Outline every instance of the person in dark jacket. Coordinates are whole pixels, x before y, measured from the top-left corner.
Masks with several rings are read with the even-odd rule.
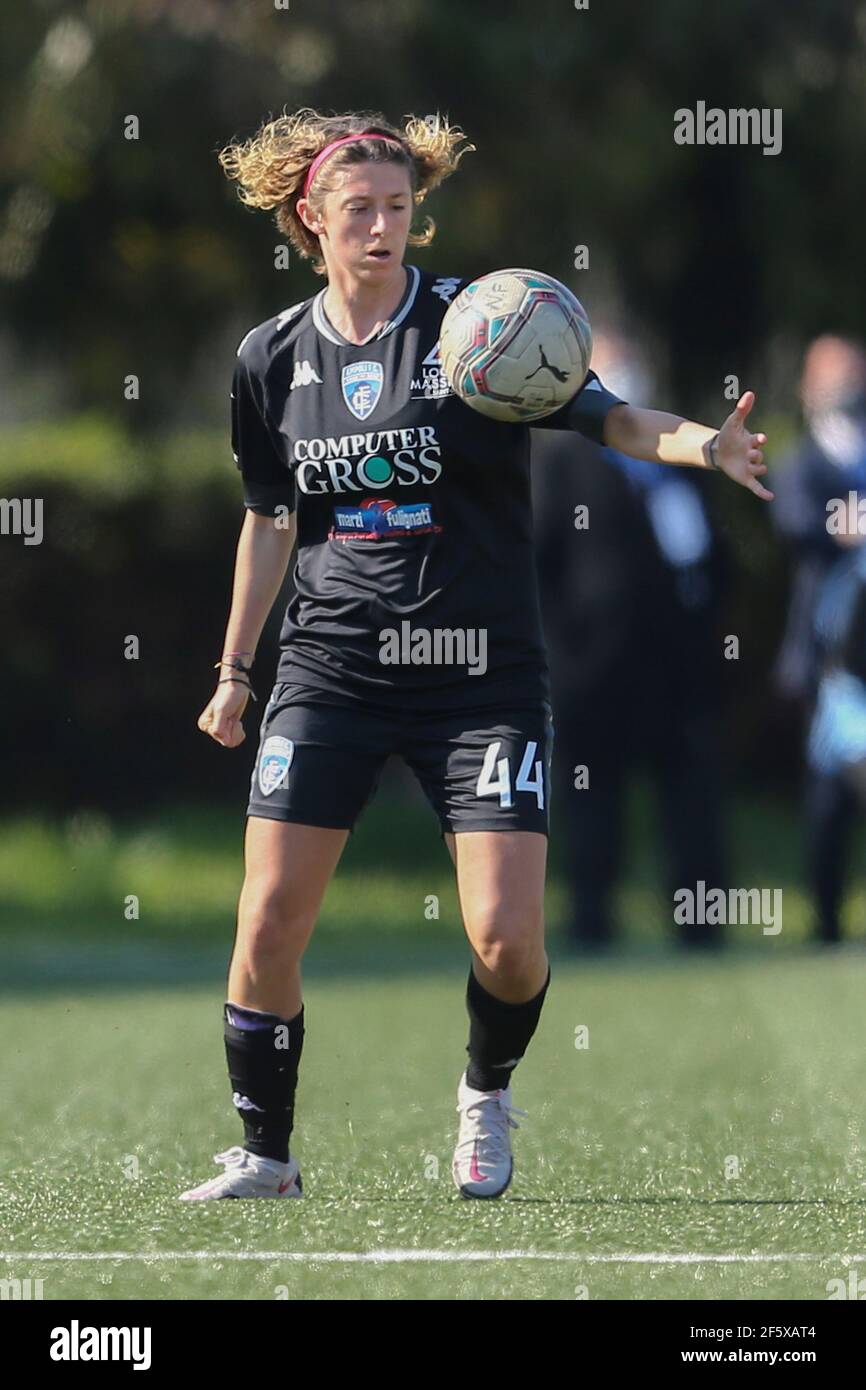
[[[631,773],[641,766],[649,771],[659,803],[660,842],[669,893],[702,880],[715,886],[726,882],[719,741],[718,616],[727,576],[727,558],[707,508],[705,479],[632,459],[584,441],[533,431],[533,481],[538,567],[545,631],[550,652],[554,718],[554,829],[565,841],[570,904],[568,934],[574,945],[605,947],[616,935],[612,895],[623,870],[625,813]],[[629,399],[639,399],[651,386],[641,360],[612,337],[596,332],[593,359],[616,377]],[[675,928],[686,944],[717,944],[720,928],[707,924]]]
[[[804,785],[806,855],[815,911],[814,935],[825,943],[837,942],[841,937],[840,912],[853,827],[858,811],[858,799],[843,748],[843,728],[852,722],[856,700],[855,674],[838,656],[849,618],[846,595],[851,596],[861,562],[851,554],[866,537],[866,518],[860,521],[857,504],[861,497],[866,509],[866,353],[860,343],[824,334],[807,348],[799,390],[806,428],[790,454],[780,460],[774,520],[790,549],[793,567],[787,625],[774,671],[780,694],[798,703],[809,730]]]

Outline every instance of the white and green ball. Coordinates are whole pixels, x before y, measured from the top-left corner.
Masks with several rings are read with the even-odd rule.
[[[440,336],[441,364],[454,392],[471,408],[500,421],[529,422],[555,412],[575,395],[585,380],[591,356],[592,340],[588,315],[572,292],[555,278],[528,269],[505,269],[478,277],[457,296],[444,316]]]

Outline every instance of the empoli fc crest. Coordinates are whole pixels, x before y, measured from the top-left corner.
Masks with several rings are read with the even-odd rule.
[[[374,410],[382,392],[384,375],[382,363],[372,361],[367,361],[349,364],[343,368],[341,376],[342,391],[345,403],[352,413],[361,421],[365,421]]]

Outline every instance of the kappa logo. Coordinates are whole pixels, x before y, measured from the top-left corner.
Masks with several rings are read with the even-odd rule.
[[[246,1096],[237,1092],[233,1092],[232,1101],[236,1108],[243,1111],[255,1111],[259,1113],[265,1113],[264,1108],[259,1107]]]
[[[342,369],[341,380],[343,398],[348,408],[360,421],[364,421],[371,415],[379,400],[383,390],[384,370],[381,363],[374,361],[367,361],[349,364]]]
[[[278,331],[280,330],[303,310],[309,301],[300,301],[280,313],[276,318],[275,326]],[[237,349],[237,356],[240,357],[244,347],[261,325],[256,325],[248,331],[242,339]]]
[[[259,761],[258,778],[262,794],[267,797],[280,787],[286,784],[293,757],[294,747],[293,741],[279,736],[271,736],[265,740]]]
[[[431,288],[431,292],[439,297],[446,303],[450,303],[461,281],[461,277],[439,277],[434,283]]]
[[[292,382],[289,387],[290,391],[303,386],[308,386],[312,384],[322,384],[322,380],[318,375],[308,360],[295,362]]]
[[[276,326],[277,330],[281,330],[284,326],[300,313],[309,301],[305,300],[297,303],[289,307],[278,315],[276,321]]]

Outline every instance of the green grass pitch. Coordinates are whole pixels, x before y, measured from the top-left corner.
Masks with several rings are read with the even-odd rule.
[[[44,1298],[383,1299],[827,1299],[829,1280],[865,1276],[866,1226],[863,1010],[866,958],[859,943],[828,954],[780,937],[740,942],[719,960],[676,956],[653,931],[610,960],[579,961],[553,949],[553,980],[539,1031],[515,1076],[514,1103],[530,1113],[514,1134],[515,1178],[503,1200],[485,1203],[461,1200],[450,1179],[457,1081],[464,1062],[466,949],[459,929],[447,861],[420,862],[370,853],[383,824],[373,821],[367,841],[351,846],[307,960],[307,1030],[293,1143],[307,1192],[302,1201],[180,1204],[180,1191],[216,1172],[212,1154],[240,1140],[222,1055],[221,1006],[231,919],[197,918],[193,872],[175,914],[182,940],[172,942],[144,907],[133,934],[120,915],[110,938],[107,898],[97,934],[65,931],[44,913],[44,931],[6,932],[7,983],[0,1020],[5,1102],[0,1147],[0,1277],[44,1280]],[[153,884],[175,839],[148,841]],[[424,922],[423,898],[442,889],[442,920]],[[73,850],[84,875],[93,846]],[[588,1048],[574,1045],[580,1027],[588,1029]]]

